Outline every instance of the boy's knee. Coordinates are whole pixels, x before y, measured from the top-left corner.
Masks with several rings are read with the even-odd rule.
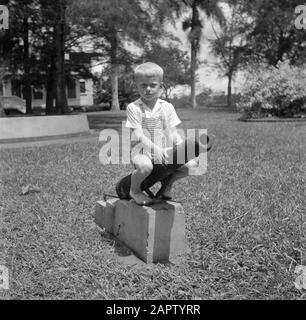
[[[186,173],[186,175],[199,175],[199,158],[196,158],[191,160],[179,169],[181,171]]]
[[[151,173],[153,169],[153,165],[151,161],[151,160],[146,157],[143,157],[138,159],[137,163],[135,163],[135,165],[136,169],[140,171],[143,174],[149,174]]]
[[[150,174],[152,172],[153,168],[153,166],[151,162],[142,162],[144,163],[140,163],[138,167],[138,168],[142,174]]]
[[[187,164],[186,162],[186,167],[191,168],[189,169],[193,168],[197,168],[199,165],[199,158],[197,158],[190,160]]]

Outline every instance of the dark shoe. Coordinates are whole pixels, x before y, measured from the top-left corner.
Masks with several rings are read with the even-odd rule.
[[[158,200],[164,200],[168,201],[173,199],[172,198],[171,196],[167,196],[162,194],[157,193],[155,197],[157,201]]]
[[[169,195],[172,187],[173,186],[169,184],[171,177],[166,177],[161,183],[162,185],[160,189],[157,193],[155,197],[158,200],[170,200],[173,198]],[[167,193],[169,194],[164,194]]]

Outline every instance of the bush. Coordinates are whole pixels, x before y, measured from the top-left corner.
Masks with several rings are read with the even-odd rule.
[[[176,97],[176,96],[173,98],[168,100],[169,102],[173,104],[176,109],[187,108],[191,108],[190,97],[191,96],[185,95],[184,95],[180,97]],[[165,100],[167,100],[166,98]]]
[[[244,112],[246,118],[257,118],[264,117],[268,115],[272,115],[280,117],[292,117],[306,112],[306,75],[305,68],[292,66],[287,62],[281,62],[276,67],[263,65],[254,67],[248,70],[246,74],[246,80],[242,92],[242,96],[237,106],[238,110]]]

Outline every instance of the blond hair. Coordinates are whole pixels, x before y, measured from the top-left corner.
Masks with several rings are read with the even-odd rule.
[[[158,65],[154,63],[150,62],[147,62],[140,65],[134,69],[134,74],[135,80],[136,80],[138,76],[158,76],[162,82],[163,79],[164,73],[164,72],[162,68]]]

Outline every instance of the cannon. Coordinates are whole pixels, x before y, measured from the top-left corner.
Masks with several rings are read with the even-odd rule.
[[[187,139],[180,144],[175,146],[168,151],[168,157],[170,160],[168,164],[153,163],[153,169],[150,175],[142,182],[141,186],[141,190],[146,192],[153,200],[156,196],[151,192],[150,187],[151,187],[158,182],[166,181],[165,179],[173,173],[179,168],[191,160],[199,156],[203,152],[207,152],[211,149],[212,145],[208,136],[206,135],[201,135],[200,140],[196,139]],[[131,185],[131,178],[132,174],[129,174],[118,181],[116,185],[116,192],[119,199],[124,199],[128,200],[132,198],[129,196]]]

